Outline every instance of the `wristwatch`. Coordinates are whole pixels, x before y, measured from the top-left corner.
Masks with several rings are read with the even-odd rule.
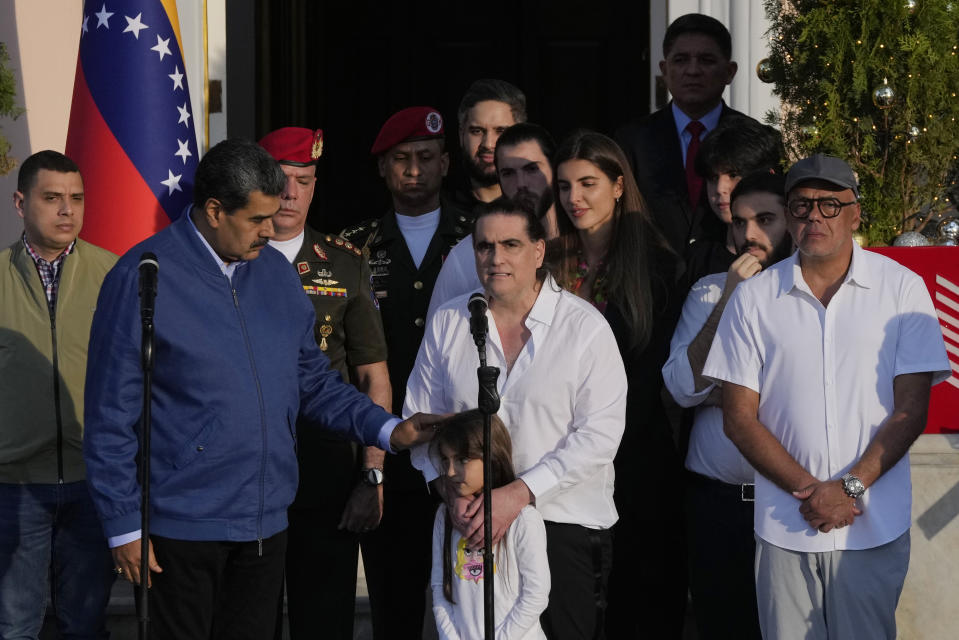
[[[866,489],[860,478],[847,472],[841,479],[843,489],[848,496],[852,498],[857,499],[862,496]]]
[[[363,482],[370,486],[378,486],[383,484],[384,478],[384,474],[382,468],[367,468],[363,469],[362,476]]]

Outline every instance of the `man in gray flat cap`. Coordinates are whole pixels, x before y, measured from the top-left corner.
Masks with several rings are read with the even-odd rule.
[[[892,260],[860,248],[851,237],[860,224],[859,188],[851,168],[839,158],[815,154],[796,163],[786,177],[788,228],[799,251],[738,286],[724,312],[703,375],[723,383],[724,430],[755,469],[756,587],[763,637],[806,640],[895,638],[895,611],[907,571],[910,547],[911,485],[907,450],[925,427],[931,385],[947,379],[950,369],[936,312],[922,278]]]

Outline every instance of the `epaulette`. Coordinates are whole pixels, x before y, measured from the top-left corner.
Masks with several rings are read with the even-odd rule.
[[[348,240],[361,249],[365,248],[369,242],[370,238],[380,225],[379,219],[369,219],[344,229],[339,234],[343,239]]]
[[[340,236],[326,235],[325,240],[328,246],[344,251],[358,257],[362,256],[362,249],[351,242]]]

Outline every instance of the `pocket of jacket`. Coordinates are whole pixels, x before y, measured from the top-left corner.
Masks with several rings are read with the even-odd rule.
[[[171,461],[172,465],[175,469],[182,469],[191,464],[194,460],[203,455],[207,454],[207,449],[213,441],[221,426],[220,422],[216,417],[211,415],[205,422],[204,426],[181,448],[175,459]]]

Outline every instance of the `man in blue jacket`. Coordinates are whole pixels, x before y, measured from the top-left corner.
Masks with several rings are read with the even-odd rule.
[[[296,418],[391,452],[431,438],[431,418],[420,416],[401,422],[339,379],[313,337],[314,313],[286,259],[268,245],[284,181],[282,169],[266,151],[248,140],[227,140],[210,149],[197,168],[192,211],[129,251],[105,279],[93,321],[87,370],[85,455],[91,491],[113,553],[117,573],[139,585],[141,494],[137,481],[138,426],[143,402],[137,264],[144,251],[155,254],[160,265],[155,321],[156,340],[152,395],[150,611],[154,638],[271,638],[275,626],[276,600],[283,574],[288,509],[297,489]]]

